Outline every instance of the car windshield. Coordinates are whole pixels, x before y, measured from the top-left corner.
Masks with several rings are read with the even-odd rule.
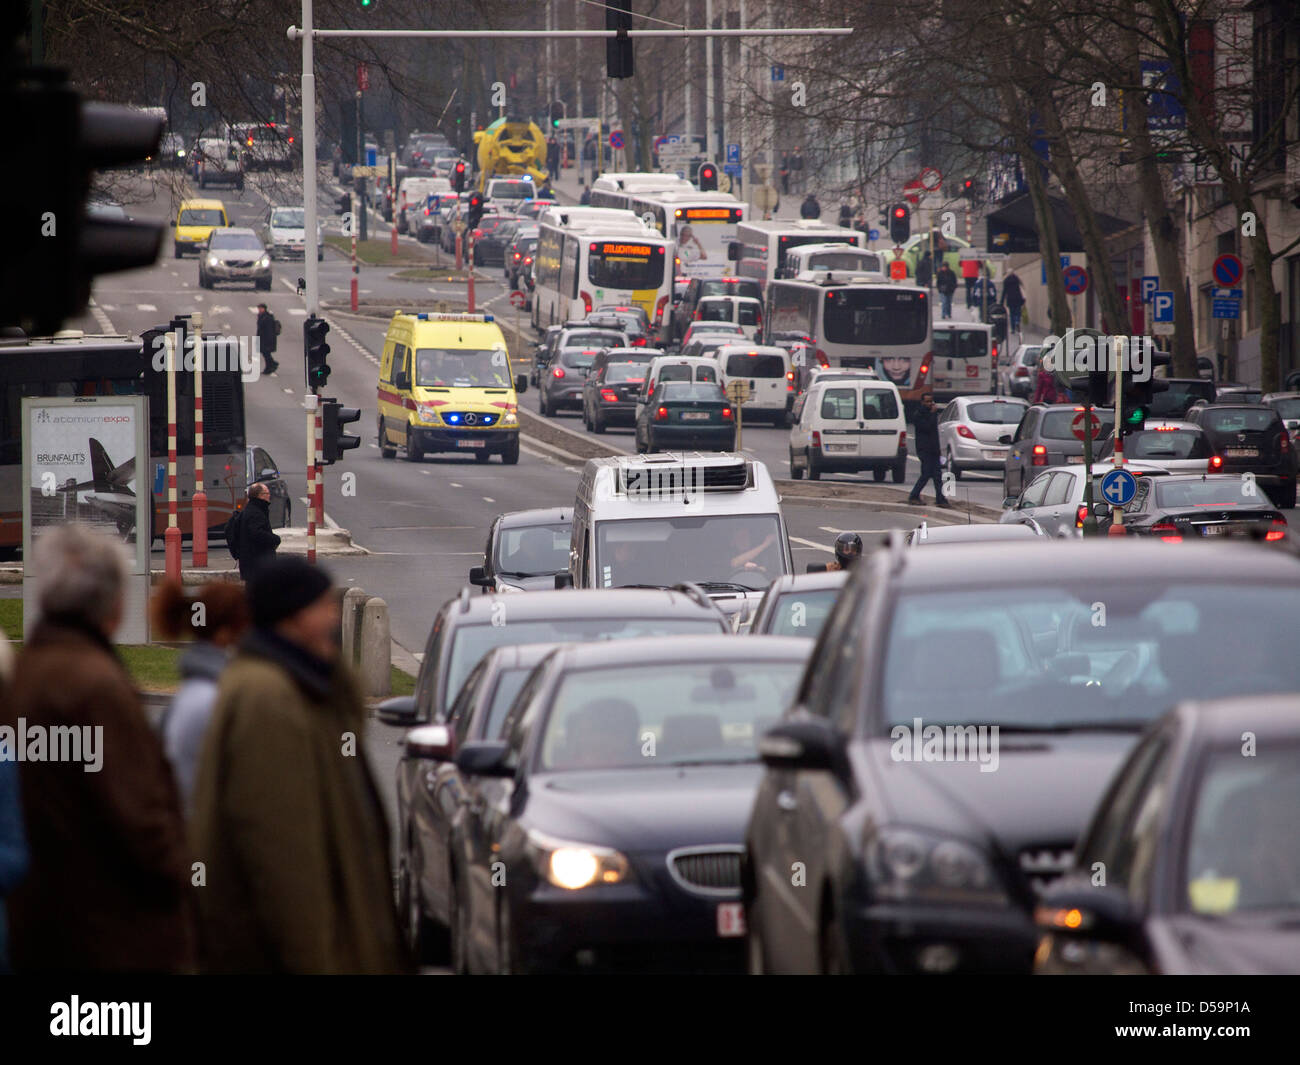
[[[838,587],[818,590],[793,591],[780,597],[768,632],[773,635],[815,638],[819,635],[826,619],[839,593]]]
[[[1257,491],[1248,493],[1251,484],[1235,476],[1220,475],[1194,480],[1160,478],[1154,482],[1157,506],[1162,509],[1193,509],[1199,507],[1211,507],[1216,508],[1240,506],[1255,508],[1271,506],[1267,498]]]
[[[1000,424],[1017,425],[1022,418],[1026,407],[1022,404],[1003,401],[1004,402],[986,402],[969,404],[966,409],[967,420],[973,423],[984,424]]]
[[[184,226],[221,226],[225,224],[222,210],[209,208],[203,209],[192,209],[181,210],[177,225]]]
[[[1289,645],[1296,588],[1194,579],[1183,573],[1163,583],[1152,574],[1139,581],[1053,579],[1049,583],[904,594],[888,621],[880,702],[885,731],[920,717],[937,724],[995,724],[1028,731],[1096,727],[1138,728],[1183,699],[1210,699],[1221,695],[1300,691],[1300,659]]]
[[[1239,744],[1215,750],[1204,760],[1195,785],[1194,811],[1187,837],[1185,910],[1220,917],[1246,912],[1277,911],[1300,912],[1300,835],[1295,832],[1295,816],[1300,807],[1300,743],[1292,740],[1268,743],[1244,758]]]
[[[539,750],[538,769],[545,771],[631,769],[680,764],[757,762],[757,739],[776,723],[788,705],[803,668],[800,662],[745,661],[676,662],[667,670],[663,663],[575,671],[564,676],[553,699]]]
[[[278,210],[272,213],[271,224],[278,228],[302,229],[305,225],[305,210],[300,208]]]
[[[611,363],[607,368],[604,379],[608,383],[640,383],[644,381],[645,370],[644,366],[636,363],[621,363]]]
[[[774,578],[788,572],[780,524],[777,514],[751,514],[629,519],[599,522],[596,531],[596,570],[599,586],[606,588],[637,585],[670,586],[684,581],[705,582],[727,582],[748,590],[763,590]],[[701,387],[676,384],[670,387]]]
[[[568,568],[571,527],[567,522],[545,525],[505,528],[500,531],[495,568],[506,577],[529,577],[555,574]]]
[[[482,624],[461,626],[456,630],[445,677],[444,705],[449,705],[459,691],[469,673],[484,655],[496,647],[536,643],[581,643],[599,640],[674,635],[721,634],[721,622],[702,612],[693,617],[625,617],[571,618],[557,617],[533,620],[513,618],[506,624]]]
[[[663,382],[659,395],[659,399],[666,402],[709,402],[726,403],[726,398],[718,384],[685,380]]]
[[[1049,410],[1044,414],[1038,435],[1044,438],[1056,440],[1078,440],[1073,431],[1074,420],[1081,415],[1082,409],[1077,410]],[[1100,424],[1100,433],[1104,436],[1114,428],[1114,411],[1094,408],[1093,413]]]
[[[1262,407],[1258,409],[1250,409],[1204,410],[1199,421],[1207,429],[1214,432],[1225,433],[1248,431],[1265,431],[1275,426],[1278,422],[1279,414],[1270,408]]]
[[[1208,458],[1210,451],[1203,432],[1188,430],[1143,430],[1131,433],[1124,438],[1123,448],[1126,458],[1132,459],[1161,458],[1173,459]],[[1104,451],[1113,454],[1113,440]]]
[[[749,378],[784,378],[786,371],[784,358],[780,355],[757,353],[738,353],[728,356],[725,371],[729,376]]]
[[[417,349],[415,363],[415,386],[420,387],[510,387],[509,361],[506,351],[502,349]]]
[[[264,248],[259,238],[251,234],[232,234],[214,233],[210,240],[209,247],[211,251],[224,250],[260,251]]]

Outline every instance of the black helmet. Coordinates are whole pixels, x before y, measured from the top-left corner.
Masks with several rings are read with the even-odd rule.
[[[857,533],[845,531],[839,534],[834,543],[835,558],[842,568],[848,569],[862,554],[863,546],[861,537]]]

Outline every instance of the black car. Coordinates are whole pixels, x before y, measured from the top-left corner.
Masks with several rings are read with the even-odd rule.
[[[467,967],[472,972],[605,971],[614,970],[743,971],[743,915],[739,887],[741,840],[759,774],[755,740],[780,715],[796,683],[811,645],[806,640],[718,636],[589,643],[556,649],[534,670],[508,713],[501,740],[465,743],[457,753],[457,765],[470,779],[453,852]]]
[[[784,575],[773,580],[755,612],[749,628],[750,635],[796,636],[813,639],[817,637],[848,575],[847,571],[839,570],[793,575]]]
[[[1197,378],[1165,378],[1167,388],[1154,394],[1147,413],[1148,418],[1178,420],[1186,417],[1188,411],[1194,403],[1202,400],[1211,403],[1215,401],[1216,387],[1213,379]]]
[[[707,382],[660,381],[640,412],[636,422],[636,451],[640,453],[697,448],[720,451],[734,450],[736,432],[734,408],[719,385]]]
[[[597,434],[603,433],[611,425],[635,426],[637,395],[645,379],[646,365],[638,362],[611,361],[593,370],[585,380],[583,398],[583,419],[585,427]]]
[[[471,568],[469,582],[487,591],[554,589],[554,574],[568,571],[573,507],[536,509],[499,514],[493,521],[489,529],[483,565]]]
[[[726,618],[702,592],[643,589],[557,590],[475,596],[467,585],[458,597],[449,600],[437,611],[423,654],[414,695],[386,700],[377,710],[381,722],[405,727],[418,723],[445,723],[450,706],[473,667],[489,651],[498,646],[542,642],[579,642],[592,639],[619,639],[650,635],[706,634],[731,632]]]
[[[1186,418],[1204,430],[1216,455],[1222,458],[1223,473],[1252,474],[1255,481],[1280,508],[1293,508],[1296,503],[1296,457],[1280,413],[1271,406],[1248,404],[1192,406]]]
[[[508,284],[515,289],[525,289],[530,287],[531,269],[538,241],[536,227],[525,228],[521,225],[516,231],[506,251],[503,269]]]
[[[401,756],[396,771],[398,825],[397,842],[397,906],[412,954],[421,962],[443,961],[455,937],[447,934],[456,923],[457,907],[450,885],[452,833],[466,794],[465,782],[454,763],[455,748],[469,742],[499,738],[506,714],[532,669],[558,644],[544,643],[500,646],[487,653],[471,671],[443,723],[420,725],[408,731],[400,740]]]
[[[1259,528],[1266,540],[1273,541],[1285,539],[1287,520],[1272,504],[1262,488],[1250,492],[1250,485],[1237,475],[1212,474],[1182,475],[1137,478],[1135,495],[1123,509],[1123,526],[1129,535],[1158,537],[1166,542],[1230,535]],[[1103,517],[1102,524],[1109,526],[1109,520]]]
[[[274,460],[264,448],[249,444],[246,448],[246,484],[263,483],[267,485],[270,492],[270,520],[272,527],[288,527],[291,523],[292,497],[286,481],[282,477]]]
[[[1071,870],[1042,896],[1036,916],[1044,935],[1034,966],[1037,973],[1201,975],[1293,975],[1300,966],[1300,840],[1294,826],[1300,807],[1300,719],[1294,685],[1288,694],[1182,704],[1153,726],[1112,781],[1078,847]],[[1254,748],[1244,757],[1243,735],[1253,739]],[[1095,869],[1106,869],[1105,883],[1097,883]]]
[[[639,308],[614,307],[616,308],[600,308],[588,315],[587,322],[600,327],[621,329],[627,336],[625,346],[644,347],[650,343],[651,329],[644,311]]]
[[[512,238],[514,230],[519,223],[515,220],[499,215],[483,217],[473,233],[473,255],[474,265],[503,265],[505,260],[505,248]]]
[[[1032,918],[1039,892],[1072,865],[1075,844],[1111,777],[1149,723],[1185,699],[1277,691],[1300,692],[1300,656],[1295,655],[1292,620],[1300,587],[1300,558],[1247,543],[1206,543],[1175,552],[1158,543],[1097,541],[956,545],[937,551],[913,551],[896,532],[887,547],[864,556],[855,566],[818,639],[792,706],[759,743],[767,767],[747,833],[744,882],[751,968],[756,971],[918,973],[1029,972],[1039,937]]]

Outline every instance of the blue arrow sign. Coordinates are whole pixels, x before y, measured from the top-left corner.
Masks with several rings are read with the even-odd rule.
[[[1140,279],[1141,302],[1145,304],[1152,302],[1152,297],[1158,288],[1159,280],[1158,276],[1142,276]]]
[[[1114,506],[1124,506],[1131,501],[1136,493],[1137,485],[1136,478],[1129,472],[1122,468],[1114,468],[1104,476],[1101,483],[1101,491],[1107,502]]]
[[[1152,301],[1152,322],[1167,322],[1172,323],[1174,319],[1174,295],[1171,291],[1154,291]]]
[[[880,239],[880,230],[872,228],[868,232],[868,237],[870,241],[874,241]]]

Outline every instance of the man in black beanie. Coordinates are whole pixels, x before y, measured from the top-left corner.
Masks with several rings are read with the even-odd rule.
[[[248,591],[254,627],[223,674],[197,777],[193,829],[196,859],[205,863],[206,885],[194,889],[200,916],[200,957],[206,971],[228,973],[394,973],[408,968],[392,901],[387,825],[381,801],[361,748],[366,712],[353,678],[339,660],[340,598],[325,571],[299,557],[270,561],[255,573]]]

